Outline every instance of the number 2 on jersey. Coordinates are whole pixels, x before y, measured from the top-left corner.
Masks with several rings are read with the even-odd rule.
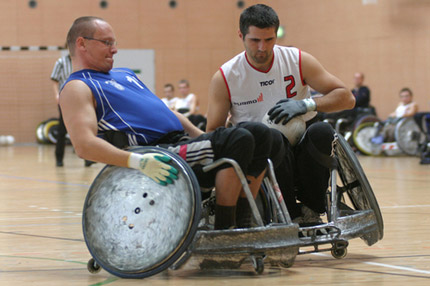
[[[297,92],[292,92],[292,90],[295,86],[295,80],[293,76],[291,75],[284,77],[284,82],[290,81],[286,87],[286,92],[287,98],[291,98],[297,95]]]

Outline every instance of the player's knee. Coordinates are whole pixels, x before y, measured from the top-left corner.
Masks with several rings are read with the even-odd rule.
[[[222,154],[218,154],[223,158],[229,158],[235,160],[245,172],[248,166],[252,159],[252,155],[254,152],[255,144],[254,137],[251,132],[243,128],[233,128],[228,130],[230,133],[227,140],[226,140],[222,149],[223,150]]]
[[[282,135],[278,132],[279,134],[275,133],[276,130],[274,130],[261,123],[253,122],[247,122],[239,124],[240,127],[245,129],[249,131],[252,135],[254,139],[255,145],[254,152],[247,155],[252,157],[252,160],[249,165],[247,174],[256,177],[260,175],[265,169],[267,165],[267,159],[280,155],[283,155],[282,142]],[[273,138],[277,134],[277,145],[274,149],[273,142]]]
[[[276,168],[281,162],[286,155],[289,149],[291,153],[292,148],[289,142],[280,131],[276,130],[277,129],[270,128],[270,133],[272,140],[272,146],[271,151],[269,155],[269,157],[273,163],[274,167]]]
[[[331,125],[327,123],[323,122],[318,122],[313,124],[308,128],[305,136],[307,136],[309,141],[321,152],[327,155],[330,155],[332,151],[332,146],[335,132]]]
[[[248,130],[252,135],[255,143],[255,147],[254,154],[255,156],[268,158],[270,153],[271,153],[272,147],[273,142],[272,129],[261,123],[255,122],[245,122],[238,125],[241,128]]]

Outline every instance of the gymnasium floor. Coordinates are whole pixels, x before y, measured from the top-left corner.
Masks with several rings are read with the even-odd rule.
[[[245,264],[237,271],[202,271],[194,269],[167,272],[142,280],[126,280],[115,277],[104,271],[94,275],[87,271],[86,264],[90,256],[83,240],[81,225],[82,207],[89,185],[102,167],[100,163],[84,169],[83,160],[77,158],[69,145],[66,150],[65,167],[55,168],[54,146],[18,145],[0,148],[0,285],[193,285],[407,285],[430,285],[430,166],[418,165],[418,158],[404,157],[377,158],[360,156],[359,158],[376,195],[383,214],[385,229],[384,239],[371,247],[366,246],[360,239],[351,240],[346,258],[337,261],[327,253],[300,255],[291,269],[281,269],[267,267],[262,275],[256,275],[250,264]]]

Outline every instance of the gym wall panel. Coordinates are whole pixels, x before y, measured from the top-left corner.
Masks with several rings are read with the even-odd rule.
[[[5,43],[9,43],[9,44],[17,42],[17,30],[18,28],[16,24],[17,8],[18,1],[0,1],[0,34],[2,38],[1,41],[3,46]]]
[[[243,50],[242,42],[237,36],[239,15],[242,9],[238,8],[236,0],[176,0],[176,8],[169,7],[169,0],[107,0],[108,5],[106,9],[101,8],[99,0],[37,0],[37,8],[31,9],[26,0],[1,0],[0,5],[0,46],[64,46],[67,31],[75,18],[86,15],[101,16],[111,23],[116,33],[119,49],[153,49],[155,53],[155,91],[161,98],[164,84],[170,82],[176,85],[180,79],[185,78],[191,82],[191,90],[199,96],[200,110],[204,114],[207,108],[207,94],[211,77],[221,64]],[[425,83],[429,80],[430,52],[430,0],[379,0],[373,5],[363,5],[361,0],[282,0],[252,1],[244,0],[246,6],[260,2],[268,4],[276,10],[285,29],[285,37],[277,40],[279,44],[296,46],[314,55],[332,73],[342,79],[349,88],[353,88],[353,73],[357,71],[365,72],[365,82],[372,90],[372,103],[377,109],[379,115],[384,118],[394,109],[398,101],[398,91],[406,85],[413,90],[421,110],[430,110],[430,100]],[[56,59],[61,55],[59,51],[0,51],[0,134],[12,134],[20,142],[35,142],[34,134],[35,128],[40,121],[57,115],[57,109],[49,77]]]

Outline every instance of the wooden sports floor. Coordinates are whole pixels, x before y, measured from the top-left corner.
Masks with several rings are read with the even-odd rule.
[[[82,160],[76,157],[71,147],[67,147],[64,168],[55,168],[54,146],[19,145],[0,148],[0,285],[189,285],[391,285],[430,285],[430,165],[419,165],[416,157],[359,157],[377,198],[384,218],[385,232],[383,240],[370,247],[359,239],[351,240],[346,258],[339,260],[335,259],[328,253],[298,255],[292,268],[286,269],[271,268],[267,265],[262,275],[257,275],[250,264],[244,264],[239,270],[225,271],[204,271],[192,269],[165,272],[143,280],[119,279],[103,270],[96,275],[88,273],[86,265],[90,256],[83,239],[81,224],[82,207],[89,185],[103,166],[99,163],[86,169]]]

